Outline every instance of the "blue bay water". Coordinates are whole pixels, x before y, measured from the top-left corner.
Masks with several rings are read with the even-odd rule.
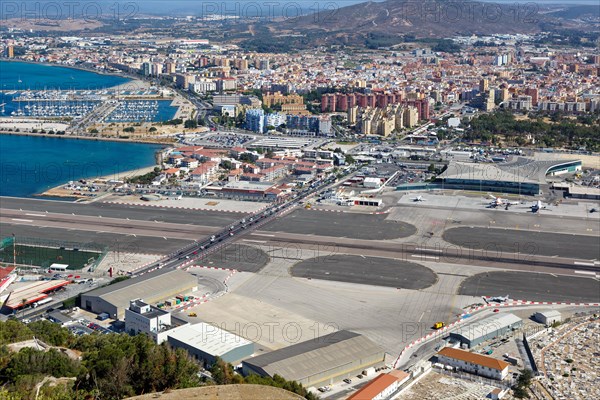
[[[115,75],[108,75],[72,68],[51,65],[8,61],[0,61],[0,89],[5,90],[38,90],[53,89],[72,90],[103,89],[123,84],[131,80],[130,79]]]
[[[163,147],[159,145],[125,142],[98,141],[78,139],[9,135],[1,134],[0,139],[0,196],[29,197],[61,184],[78,180],[110,175],[119,178],[119,173],[150,166],[155,164],[154,153]]]

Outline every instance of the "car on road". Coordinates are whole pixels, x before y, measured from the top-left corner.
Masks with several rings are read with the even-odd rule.
[[[499,312],[501,311],[497,308],[492,311],[495,313]]]
[[[348,378],[344,379],[343,381],[348,384],[352,383],[352,380]]]

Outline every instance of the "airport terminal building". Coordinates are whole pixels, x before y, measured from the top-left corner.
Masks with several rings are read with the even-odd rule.
[[[187,294],[198,289],[197,279],[192,275],[180,270],[164,270],[160,269],[143,275],[139,277],[129,279],[107,286],[96,289],[81,295],[81,308],[98,314],[106,311],[114,319],[124,319],[125,310],[129,308],[131,300],[142,299],[148,304],[160,302],[180,294]]]
[[[503,336],[522,326],[523,322],[520,318],[513,314],[509,313],[498,313],[484,319],[467,324],[450,333],[450,338],[460,342],[464,347],[471,348],[475,347],[486,341]]]
[[[272,377],[277,374],[288,380],[296,381],[307,387],[316,387],[329,384],[355,376],[370,367],[377,367],[384,364],[385,353],[381,348],[366,337],[350,331],[344,330],[293,345],[242,361],[242,368],[244,375],[255,374]]]
[[[435,179],[435,188],[507,193],[534,196],[540,194],[542,185],[546,184],[547,177],[567,173],[571,173],[581,170],[582,164],[581,160],[565,161],[540,161],[519,157],[514,162],[497,164],[496,163],[450,162],[446,170]]]

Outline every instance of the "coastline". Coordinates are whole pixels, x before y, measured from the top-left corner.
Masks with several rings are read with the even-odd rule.
[[[66,134],[62,135],[42,133],[22,132],[6,131],[0,130],[0,134],[5,135],[19,135],[23,136],[46,137],[52,138],[73,139],[100,141],[125,142],[133,143],[150,144],[158,144],[163,145],[166,147],[175,147],[175,142],[166,141],[162,141],[158,139],[154,138],[149,138],[148,140],[138,139],[125,138],[107,137],[92,137]]]
[[[107,195],[113,194],[109,191],[102,192],[95,196],[88,196],[81,194],[74,194],[75,190],[73,189],[68,189],[62,188],[68,183],[64,183],[48,189],[41,193],[34,194],[33,197],[38,198],[43,198],[48,197],[55,198],[76,199],[75,201],[85,200],[94,201]],[[124,179],[146,174],[153,171],[155,167],[161,167],[155,164],[155,165],[135,169],[92,178],[86,178],[87,181],[94,182],[101,182],[105,183],[111,180],[126,180]]]

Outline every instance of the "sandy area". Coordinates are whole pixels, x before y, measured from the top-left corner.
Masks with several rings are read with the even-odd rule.
[[[121,252],[109,251],[94,271],[94,276],[100,276],[107,275],[110,267],[112,267],[114,276],[127,273],[128,271],[132,271],[142,266],[161,259],[161,255],[145,254],[138,254]]]
[[[250,399],[273,400],[301,400],[303,397],[282,389],[268,386],[256,385],[221,385],[175,390],[142,395],[129,398],[128,400],[148,400],[152,399],[167,400],[195,399],[210,400],[229,400]]]
[[[26,130],[30,131],[34,129],[40,130],[43,129],[47,131],[51,130],[55,131],[65,131],[70,125],[66,123],[44,121],[32,119],[1,118],[0,119],[0,130],[4,130],[13,129],[11,130],[19,129],[22,131]]]

